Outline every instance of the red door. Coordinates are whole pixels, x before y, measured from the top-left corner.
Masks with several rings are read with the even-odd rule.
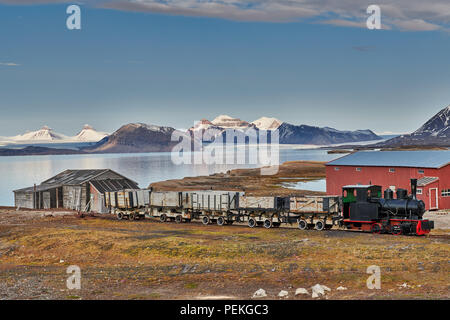
[[[430,210],[433,209],[438,209],[438,189],[436,188],[431,188],[429,189],[430,201]]]

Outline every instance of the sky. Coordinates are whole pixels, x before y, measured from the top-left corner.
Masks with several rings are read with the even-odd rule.
[[[140,122],[186,129],[202,118],[212,119],[221,113],[251,121],[263,116],[274,117],[290,123],[332,127],[343,130],[370,129],[378,133],[401,133],[414,131],[441,109],[450,104],[450,3],[446,0],[431,0],[426,2],[415,0],[380,1],[382,30],[369,30],[366,25],[368,2],[356,0],[272,0],[184,0],[96,1],[76,2],[81,7],[81,30],[69,30],[66,26],[66,8],[74,2],[60,1],[0,0],[0,136],[16,135],[48,125],[56,131],[69,135],[76,134],[84,124],[90,124],[100,131],[113,132],[126,123]]]

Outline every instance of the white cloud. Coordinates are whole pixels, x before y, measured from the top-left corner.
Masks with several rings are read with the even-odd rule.
[[[13,62],[0,62],[0,66],[19,66],[21,65]]]
[[[84,2],[87,4],[115,10],[144,12],[197,17],[209,17],[240,21],[283,22],[299,21],[306,18],[310,22],[327,24],[345,27],[364,27],[368,15],[365,11],[370,4],[378,4],[381,8],[381,17],[383,29],[395,29],[405,31],[421,31],[448,30],[450,22],[450,0],[444,0],[306,0],[93,0]],[[29,4],[67,2],[68,0],[0,0],[0,3],[17,4]]]
[[[344,27],[349,27],[366,28],[366,22],[361,22],[348,20],[338,19],[330,19],[332,20],[328,20],[320,21],[321,24],[326,24]]]
[[[379,0],[375,1],[371,0],[211,0],[207,1],[203,0],[118,0],[114,1],[105,1],[101,6],[107,8],[121,10],[161,13],[175,15],[222,18],[231,20],[246,21],[286,22],[297,21],[305,18],[318,19],[318,23],[347,27],[365,28],[367,16],[366,9],[371,4],[378,4],[381,8],[383,29],[396,29],[406,31],[431,31],[441,29],[445,29],[450,21],[450,2],[446,0]]]
[[[441,26],[435,24],[429,23],[423,20],[419,19],[412,19],[414,20],[410,20],[400,21],[395,24],[402,30],[407,31],[432,31],[436,30],[441,29]]]

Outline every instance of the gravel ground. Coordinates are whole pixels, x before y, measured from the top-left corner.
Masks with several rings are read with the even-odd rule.
[[[450,211],[429,211],[424,214],[424,218],[427,219],[434,221],[435,225],[435,229],[442,229],[449,230],[450,228]]]
[[[268,299],[278,299],[278,293],[282,290],[288,291],[288,299],[311,299],[311,287],[317,284],[325,285],[332,290],[316,299],[450,299],[449,273],[450,269],[450,235],[447,229],[441,228],[424,237],[377,235],[358,232],[333,230],[320,232],[312,230],[302,231],[291,228],[279,228],[268,230],[261,228],[250,229],[243,226],[220,227],[216,225],[161,223],[148,219],[141,221],[117,221],[112,215],[78,218],[73,212],[31,211],[17,211],[10,209],[0,209],[0,299],[229,299],[250,299],[258,289],[265,289]],[[379,265],[382,273],[382,289],[369,291],[366,286],[368,265]],[[66,270],[69,265],[78,265],[82,271],[81,290],[69,290],[66,285],[67,276]],[[448,221],[448,214],[430,213],[438,226],[445,226],[442,221]],[[295,295],[296,288],[307,288],[309,295]],[[336,290],[342,286],[347,290]]]

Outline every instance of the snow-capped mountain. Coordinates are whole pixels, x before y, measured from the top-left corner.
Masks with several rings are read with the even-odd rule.
[[[92,147],[89,147],[82,149],[88,152],[94,152],[109,153],[116,152],[120,153],[141,152],[150,152],[171,151],[173,147],[179,142],[175,141],[172,141],[172,134],[177,130],[170,127],[159,126],[140,123],[132,123],[125,125],[112,134],[104,138]],[[186,135],[186,133],[178,132],[179,135]]]
[[[92,126],[86,124],[80,132],[74,137],[73,136],[73,140],[77,141],[86,142],[97,142],[108,136],[108,134],[103,132],[99,132],[95,130]]]
[[[278,128],[280,144],[305,144],[324,145],[345,143],[376,140],[381,140],[381,137],[378,136],[370,130],[342,131],[328,127],[318,127],[306,125],[294,125],[284,122]]]
[[[412,136],[431,136],[439,138],[439,137],[446,138],[450,138],[450,105],[443,109],[434,116],[429,120],[422,126],[414,132],[413,131]]]
[[[381,140],[381,138],[369,130],[343,131],[328,127],[321,128],[307,125],[293,125],[279,120],[275,118],[266,117],[262,117],[250,123],[246,121],[226,115],[220,115],[212,121],[203,119],[187,131],[190,133],[195,133],[200,138],[200,132],[203,142],[212,142],[220,135],[226,136],[226,130],[232,129],[236,131],[233,134],[240,137],[241,132],[245,137],[245,131],[251,128],[258,130],[278,130],[279,136],[279,143],[284,144],[306,144],[323,145],[376,140]]]
[[[263,117],[262,117],[250,123],[256,126],[256,128],[260,129],[261,130],[276,130],[283,122],[275,118]]]
[[[24,134],[15,136],[9,139],[15,142],[48,142],[61,141],[69,139],[68,137],[62,134],[58,133],[57,133],[47,126],[43,126],[40,130],[28,132]]]
[[[217,117],[212,121],[211,122],[213,125],[227,129],[246,129],[253,126],[253,125],[247,122],[237,118],[233,118],[227,115],[220,115]]]
[[[0,141],[5,145],[12,144],[23,144],[30,145],[46,143],[60,143],[93,142],[97,142],[109,135],[103,132],[99,132],[89,125],[85,125],[82,129],[77,135],[73,136],[67,136],[63,134],[55,132],[54,130],[47,126],[43,126],[41,129],[34,131],[29,131],[23,134],[15,136],[9,137],[0,137]]]
[[[235,130],[235,133],[239,135],[242,132],[250,128],[257,128],[252,124],[237,118],[233,118],[227,115],[220,115],[211,121],[204,119],[198,122],[192,127],[187,131],[192,135],[198,139],[204,142],[211,142],[215,140],[217,136],[221,135],[226,136],[226,130]]]
[[[389,140],[384,143],[383,146],[388,146],[392,147],[401,146],[450,146],[450,106],[448,106],[441,110],[418,129],[410,134],[403,135]]]
[[[223,128],[215,125],[210,121],[206,119],[202,119],[193,126],[188,131],[192,136],[201,138],[203,142],[209,142],[213,141],[215,137],[223,132],[224,130]]]

